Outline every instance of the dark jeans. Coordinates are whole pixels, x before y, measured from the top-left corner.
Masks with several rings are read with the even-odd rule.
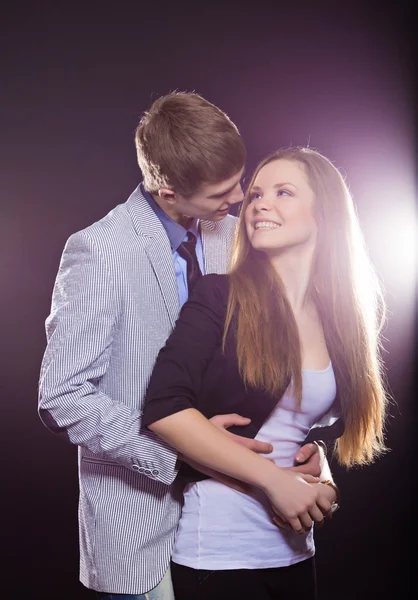
[[[258,569],[216,570],[198,570],[172,563],[171,570],[175,596],[176,600],[316,600],[316,575],[314,557],[287,567]]]

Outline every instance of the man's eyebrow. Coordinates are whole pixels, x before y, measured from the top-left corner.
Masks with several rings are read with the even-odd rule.
[[[209,199],[213,199],[222,197],[228,194],[229,193],[236,187],[237,183],[235,183],[227,189],[221,192],[212,194],[208,196]]]

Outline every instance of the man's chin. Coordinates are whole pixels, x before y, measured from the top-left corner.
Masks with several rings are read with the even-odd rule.
[[[204,217],[200,217],[201,220],[215,222],[222,220],[229,214],[229,209],[228,209],[224,211],[217,211],[214,213],[208,214],[208,215]]]
[[[217,214],[216,212],[213,219],[210,220],[217,221],[224,219],[229,213],[229,209],[227,209],[222,211],[217,211]]]
[[[209,218],[203,219],[212,222],[218,222],[225,219],[226,215],[224,216],[213,216]]]

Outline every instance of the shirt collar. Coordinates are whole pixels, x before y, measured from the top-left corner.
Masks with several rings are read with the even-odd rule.
[[[193,218],[187,229],[175,221],[165,213],[159,205],[155,201],[151,194],[147,191],[146,191],[142,181],[140,185],[141,192],[161,222],[165,229],[171,245],[172,251],[176,251],[179,246],[184,240],[188,231],[194,234],[197,239],[199,231],[199,219]]]

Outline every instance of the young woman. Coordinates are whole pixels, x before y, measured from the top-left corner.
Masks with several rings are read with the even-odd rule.
[[[158,357],[148,390],[143,423],[192,460],[255,486],[247,495],[211,479],[188,484],[184,491],[184,504],[173,555],[172,573],[176,600],[248,598],[260,600],[311,600],[316,597],[314,562],[313,522],[321,522],[337,500],[335,487],[289,471],[295,451],[304,441],[321,438],[335,441],[336,456],[345,467],[370,463],[384,450],[383,429],[386,403],[379,352],[379,337],[383,305],[376,277],[366,252],[350,194],[342,176],[329,160],[310,148],[278,150],[257,167],[243,203],[230,275],[207,275],[199,282],[190,301],[184,307],[173,332]],[[245,434],[272,443],[274,463],[237,446],[205,419],[217,414],[235,412],[252,418]],[[271,518],[271,507],[288,526],[277,528]]]

